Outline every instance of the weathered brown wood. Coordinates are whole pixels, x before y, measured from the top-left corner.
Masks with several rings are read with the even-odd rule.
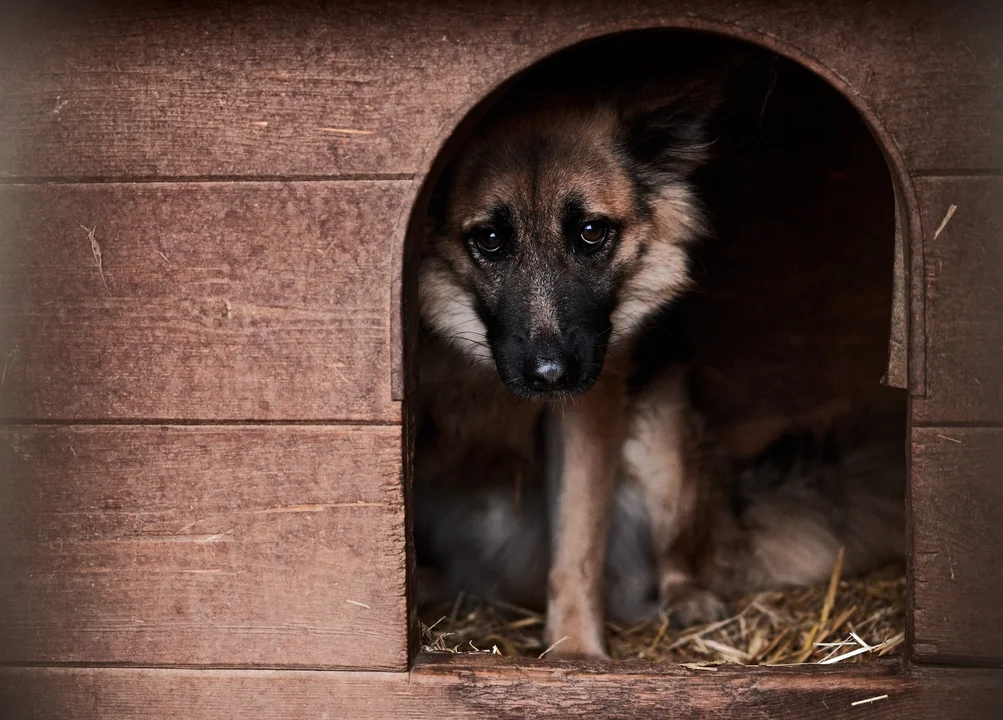
[[[306,183],[214,183],[0,186],[0,324],[9,328],[0,339],[0,365],[6,372],[0,391],[0,417],[70,419],[146,418],[259,420],[292,419],[400,422],[399,403],[390,400],[389,318],[393,221],[409,192],[406,182],[350,182]],[[89,229],[100,252],[100,267],[94,254]]]
[[[926,394],[914,400],[913,415],[915,421],[936,424],[942,422],[1003,422],[1003,177],[963,177],[959,178],[918,178],[915,183],[922,213],[926,295]]]
[[[1003,661],[1003,482],[1003,428],[944,428],[913,428],[912,440],[913,456],[910,489],[912,513],[913,563],[913,585],[912,656],[920,660],[983,663]]]
[[[976,720],[996,718],[1003,691],[1003,671],[922,668],[905,674],[895,664],[852,668],[750,669],[723,667],[716,671],[683,670],[619,672],[560,663],[549,667],[458,658],[424,661],[411,673],[284,671],[10,668],[0,670],[0,693],[5,719],[69,720],[181,718],[200,720],[315,718],[350,718],[361,720],[452,718],[682,718],[707,717],[759,720],[867,718],[873,720]]]
[[[218,3],[59,3],[59,10],[15,22],[10,18],[0,49],[0,155],[0,176],[25,177],[331,176],[349,174],[422,172],[455,123],[478,100],[511,74],[563,46],[619,30],[671,25],[716,30],[799,55],[877,116],[912,170],[1003,168],[1003,145],[998,140],[1003,115],[1001,19],[994,3],[911,2],[904,0],[873,5],[847,0],[680,1],[668,4],[640,0],[611,4],[599,0],[517,5],[479,0],[418,7],[404,0],[374,5],[364,0],[334,3],[258,1],[233,9]]]
[[[194,665],[406,668],[404,521],[400,476],[400,427],[237,426],[6,426],[0,436],[0,661]]]

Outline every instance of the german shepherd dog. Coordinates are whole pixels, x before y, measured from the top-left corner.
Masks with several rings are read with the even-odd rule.
[[[415,464],[415,536],[420,569],[435,568],[442,593],[461,588],[527,605],[546,597],[546,639],[556,657],[604,657],[603,616],[636,617],[668,604],[683,624],[713,618],[725,611],[720,596],[777,582],[810,582],[827,575],[839,546],[847,546],[847,568],[859,571],[903,554],[903,489],[896,471],[897,428],[879,448],[893,459],[873,458],[840,430],[827,439],[788,438],[745,471],[732,466],[705,436],[687,398],[685,364],[671,363],[637,382],[634,348],[653,321],[673,312],[673,302],[689,287],[688,248],[707,228],[690,178],[709,153],[708,122],[723,96],[732,61],[723,68],[653,83],[567,82],[567,69],[516,88],[484,120],[444,174],[431,202],[419,270],[419,403]],[[770,464],[770,455],[785,455],[785,472]]]

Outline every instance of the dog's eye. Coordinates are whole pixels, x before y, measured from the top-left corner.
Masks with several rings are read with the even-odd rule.
[[[498,252],[504,244],[504,237],[502,233],[495,229],[486,227],[477,228],[470,233],[470,240],[474,242],[478,247],[482,251],[489,254]]]
[[[606,240],[609,230],[609,226],[605,223],[599,220],[587,222],[582,226],[580,235],[583,242],[590,246],[597,246],[601,244]]]

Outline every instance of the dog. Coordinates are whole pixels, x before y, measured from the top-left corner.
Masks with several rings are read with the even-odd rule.
[[[647,321],[686,290],[689,282],[687,247],[703,232],[704,220],[688,178],[706,157],[708,121],[723,95],[725,72],[704,76],[630,89],[592,83],[530,83],[516,90],[486,118],[444,176],[431,204],[419,270],[419,412],[415,474],[416,499],[475,481],[480,487],[517,483],[531,489],[549,485],[554,524],[547,585],[547,638],[558,645],[552,655],[567,657],[604,657],[602,584],[607,527],[626,429],[632,344]]]
[[[689,249],[708,229],[691,177],[710,154],[710,123],[736,61],[731,59],[701,72],[647,83],[603,83],[590,73],[560,70],[519,85],[483,121],[445,172],[431,200],[419,266],[418,412],[414,469],[415,541],[420,569],[436,568],[440,593],[464,588],[508,602],[545,606],[550,657],[604,658],[603,616],[634,620],[667,606],[681,625],[716,619],[725,612],[724,598],[779,584],[804,584],[827,576],[839,547],[847,547],[847,571],[862,571],[904,554],[904,440],[858,438],[859,420],[845,422],[820,439],[804,432],[783,438],[744,469],[725,457],[689,405],[685,356],[667,358],[653,373],[638,372],[638,348],[652,324],[664,324],[690,286]],[[430,580],[421,590],[435,594]]]

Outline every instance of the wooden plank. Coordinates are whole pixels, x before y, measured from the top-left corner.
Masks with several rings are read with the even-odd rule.
[[[0,581],[0,662],[85,663],[376,668],[403,670],[406,666],[404,522],[400,476],[400,427],[237,426],[8,426],[0,429]]]
[[[913,585],[912,654],[918,660],[983,663],[1003,661],[1003,565],[1003,524],[1003,428],[925,428],[912,429],[913,454],[910,493],[912,512],[913,559],[912,564]]]
[[[470,107],[513,73],[569,44],[616,31],[660,26],[697,28],[730,34],[799,57],[873,113],[912,170],[1003,168],[1003,146],[998,141],[1003,115],[1003,49],[998,42],[1003,22],[993,3],[897,2],[874,7],[851,0],[760,0],[738,4],[727,0],[680,0],[669,5],[642,0],[622,2],[500,3],[484,0],[416,6],[404,0],[375,4],[361,0],[319,4],[308,0],[243,3],[239,10],[206,0],[179,5],[163,1],[147,3],[59,3],[57,12],[42,13],[34,2],[25,20],[8,19],[0,47],[0,133],[0,176],[73,178],[283,176],[423,172],[455,124]]]
[[[674,669],[625,672],[559,663],[543,666],[458,658],[423,662],[411,673],[284,671],[8,668],[0,669],[0,695],[8,720],[70,720],[180,718],[222,720],[308,718],[349,718],[361,720],[452,718],[658,718],[667,720],[699,717],[787,720],[847,718],[931,720],[978,720],[998,717],[998,704],[1003,696],[1003,671],[923,668],[906,673],[885,664],[829,669],[813,667],[791,669],[723,667],[716,671]]]
[[[400,422],[399,403],[390,400],[389,319],[393,217],[407,203],[407,183],[406,182],[218,183],[0,186],[0,323],[10,328],[0,339],[0,361],[7,371],[0,392],[0,416],[7,418],[265,420],[296,419],[381,422]],[[88,230],[101,253],[99,267]]]
[[[916,421],[935,424],[945,422],[1003,422],[1003,274],[1003,177],[917,178],[915,184],[922,214],[926,293],[926,395],[914,401],[913,416]]]

